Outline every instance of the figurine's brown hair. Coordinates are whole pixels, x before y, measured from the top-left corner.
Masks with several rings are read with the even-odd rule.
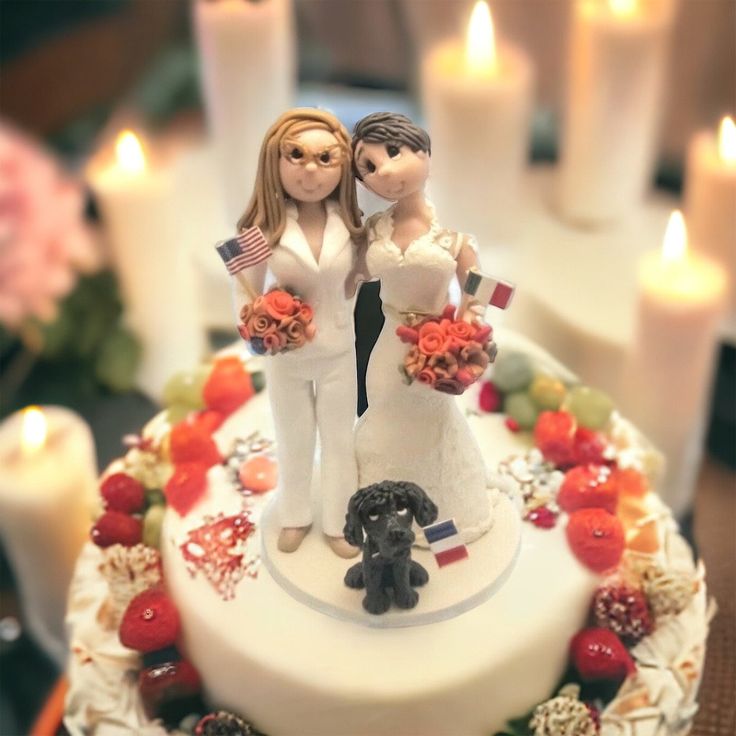
[[[384,112],[377,112],[368,115],[357,122],[353,130],[352,150],[354,154],[357,145],[361,140],[370,143],[392,143],[399,146],[406,145],[414,152],[421,151],[431,155],[431,140],[429,134],[423,129],[412,122],[410,118],[400,113]],[[362,178],[355,168],[354,173],[361,180]]]
[[[286,210],[285,203],[288,197],[281,184],[279,173],[279,162],[282,140],[310,130],[319,129],[328,131],[334,135],[344,155],[343,169],[339,184],[329,197],[339,203],[341,217],[354,239],[362,236],[361,213],[358,207],[355,183],[349,163],[351,150],[350,137],[346,129],[335,116],[325,111],[311,108],[296,108],[283,113],[269,129],[265,137],[260,151],[254,191],[249,204],[237,224],[239,231],[252,226],[260,226],[272,247],[278,243],[285,228],[286,220]]]

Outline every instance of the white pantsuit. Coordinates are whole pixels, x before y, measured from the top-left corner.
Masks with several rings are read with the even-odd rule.
[[[354,301],[344,297],[345,280],[353,265],[354,247],[336,204],[327,200],[327,217],[320,257],[317,263],[298,221],[296,205],[288,204],[286,227],[280,241],[267,261],[249,271],[248,275],[258,290],[274,285],[292,290],[314,309],[315,338],[296,350],[265,358],[265,372],[275,427],[279,470],[278,507],[282,527],[304,527],[312,523],[310,492],[317,434],[320,440],[322,531],[331,536],[342,536],[348,500],[357,489],[357,471],[353,440],[357,398],[355,344],[353,316]]]

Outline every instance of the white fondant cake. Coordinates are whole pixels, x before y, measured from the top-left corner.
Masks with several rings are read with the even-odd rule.
[[[531,433],[509,431],[504,414],[477,412],[477,389],[462,399],[489,470],[495,514],[494,528],[468,547],[469,559],[438,569],[429,551],[415,549],[411,555],[429,571],[430,579],[413,611],[390,610],[383,619],[361,609],[362,592],[345,588],[342,578],[354,561],[333,556],[316,526],[294,556],[275,550],[276,528],[268,523],[272,492],[244,496],[227,465],[216,465],[208,471],[206,490],[193,508],[183,515],[167,509],[160,542],[165,585],[181,617],[181,649],[200,673],[208,703],[240,714],[269,736],[309,735],[332,736],[485,736],[503,730],[509,719],[527,715],[540,704],[528,734],[568,734],[574,731],[546,730],[544,708],[565,680],[572,638],[590,623],[591,599],[603,580],[579,561],[567,538],[564,512],[552,529],[521,521],[530,501],[523,493],[524,473],[501,472],[508,457],[525,457],[532,447]],[[578,733],[664,734],[685,732],[692,717],[707,633],[707,606],[702,576],[668,512],[651,492],[641,502],[646,512],[629,528],[628,539],[646,525],[656,538],[656,550],[646,555],[630,550],[623,554],[636,561],[656,562],[665,574],[674,569],[687,581],[679,611],[660,603],[654,630],[630,650],[637,668],[614,695],[598,701],[600,726],[591,721]],[[80,561],[71,594],[69,619],[72,647],[67,725],[72,733],[158,733],[163,727],[145,717],[135,683],[141,664],[137,654],[119,644],[117,625],[109,623],[110,594],[100,570],[111,553],[88,544]],[[192,531],[245,511],[255,528],[237,550],[243,557],[224,578],[207,568],[207,551],[193,541]],[[274,434],[265,390],[237,409],[213,435],[220,452],[227,457],[236,439],[248,438],[261,451]],[[656,452],[623,420],[615,415],[605,432],[618,463],[654,474],[659,462]],[[573,383],[574,377],[542,351],[516,334],[500,333],[495,336],[501,352],[521,352],[531,357],[536,369]],[[159,442],[170,430],[163,414],[150,423],[143,434]],[[133,467],[139,458],[113,465],[111,472]]]

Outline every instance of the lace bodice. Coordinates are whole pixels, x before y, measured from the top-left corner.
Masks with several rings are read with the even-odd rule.
[[[397,311],[414,311],[438,314],[447,303],[449,286],[456,270],[456,258],[464,239],[461,234],[441,228],[434,214],[429,230],[412,241],[403,252],[392,240],[394,228],[393,207],[385,212],[370,218],[367,224],[369,243],[366,259],[370,275],[381,280],[381,298],[385,305]]]

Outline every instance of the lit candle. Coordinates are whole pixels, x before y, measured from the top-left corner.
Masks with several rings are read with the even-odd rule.
[[[685,188],[685,209],[693,250],[706,254],[718,261],[730,275],[729,333],[736,338],[736,125],[731,117],[723,117],[716,137],[711,131],[704,131],[695,136],[689,147],[687,162]]]
[[[653,175],[665,72],[674,11],[674,0],[576,0],[568,75],[568,85],[561,141],[558,203],[563,216],[576,223],[588,225],[614,221],[641,203]]]
[[[533,92],[533,70],[527,56],[515,47],[496,42],[490,11],[486,2],[480,0],[475,4],[468,26],[466,39],[451,39],[430,50],[422,65],[422,98],[432,142],[432,167],[431,194],[442,222],[455,229],[475,234],[484,246],[496,244],[512,237],[519,218],[519,198],[520,178],[527,157]]]
[[[688,250],[685,223],[680,212],[674,212],[669,220],[662,251],[644,254],[639,267],[639,298],[635,336],[627,362],[623,391],[624,409],[666,456],[667,470],[660,494],[679,516],[686,511],[691,502],[701,455],[708,400],[711,386],[718,327],[723,313],[727,280],[723,269],[705,256]]]
[[[90,180],[97,197],[115,265],[121,283],[129,324],[143,344],[143,355],[137,379],[140,388],[157,400],[168,377],[183,367],[196,365],[201,359],[206,344],[190,242],[187,234],[188,222],[198,214],[183,206],[176,182],[176,165],[165,166],[149,160],[138,137],[131,131],[123,131],[116,140],[114,161],[107,165],[98,161],[90,167]]]
[[[293,104],[295,77],[295,61],[291,0],[194,0],[194,24],[200,55],[201,76],[208,120],[215,143],[227,216],[232,228],[242,214],[251,195],[261,142],[268,127],[286,109]]]
[[[61,407],[30,408],[10,416],[0,426],[0,534],[18,584],[24,617],[31,635],[60,666],[64,665],[66,650],[63,622],[66,608],[67,591],[77,557],[88,535],[96,496],[96,463],[94,445],[89,428],[79,416]]]

